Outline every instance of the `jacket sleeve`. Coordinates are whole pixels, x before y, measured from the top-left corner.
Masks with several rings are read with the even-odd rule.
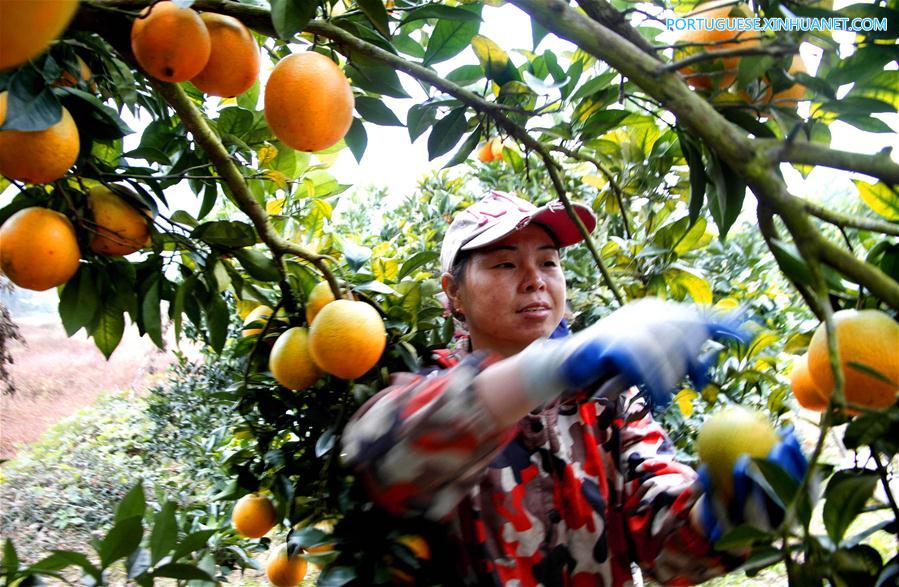
[[[676,461],[674,447],[661,427],[652,417],[643,399],[635,399],[635,391],[620,398],[618,418],[615,423],[619,451],[621,509],[632,555],[643,570],[657,581],[667,585],[692,585],[723,574],[743,563],[743,558],[734,554],[716,551],[696,522],[696,514],[705,495],[694,470]]]
[[[497,360],[496,356],[472,353],[454,367],[424,375],[402,374],[396,377],[392,385],[371,398],[351,419],[345,428],[342,440],[344,462],[357,473],[375,502],[389,511],[399,514],[422,514],[437,521],[447,516],[480,479],[490,461],[514,436],[516,428],[500,430],[474,390],[473,381],[477,374]]]

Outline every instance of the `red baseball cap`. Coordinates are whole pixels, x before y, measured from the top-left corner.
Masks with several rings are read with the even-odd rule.
[[[446,233],[443,240],[440,258],[442,271],[448,273],[460,251],[477,249],[497,241],[516,231],[520,230],[533,222],[542,225],[553,234],[562,248],[580,242],[583,238],[574,221],[570,218],[561,201],[556,200],[540,207],[508,193],[492,191],[475,203],[456,215]],[[589,233],[596,227],[596,217],[586,205],[573,203],[572,206]]]

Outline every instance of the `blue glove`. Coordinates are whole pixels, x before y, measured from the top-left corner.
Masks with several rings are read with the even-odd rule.
[[[733,495],[729,502],[725,503],[720,494],[714,490],[708,468],[704,464],[698,471],[700,480],[705,490],[706,498],[700,505],[699,517],[704,531],[711,541],[715,542],[729,530],[742,524],[748,524],[764,531],[770,531],[778,527],[783,521],[785,513],[785,505],[776,498],[771,496],[755,479],[759,474],[753,469],[753,463],[747,454],[736,461],[733,472]],[[808,462],[790,426],[780,432],[781,440],[769,453],[766,459],[777,465],[798,482],[804,477],[808,468]]]
[[[622,384],[626,386],[641,384],[646,387],[656,405],[667,405],[676,386],[688,374],[698,388],[704,387],[709,366],[716,358],[715,354],[700,356],[701,348],[707,340],[720,334],[743,340],[745,336],[736,316],[716,317],[703,315],[693,306],[647,298],[629,304],[584,330],[563,339],[537,341],[520,353],[523,377],[528,388],[526,392],[543,401],[563,391],[582,389],[598,381],[619,376]]]

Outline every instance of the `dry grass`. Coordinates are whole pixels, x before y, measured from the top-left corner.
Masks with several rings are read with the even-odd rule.
[[[121,343],[108,361],[82,331],[68,339],[57,316],[39,320],[16,320],[26,344],[14,344],[12,354],[15,361],[10,370],[17,390],[16,395],[0,397],[0,458],[7,459],[15,456],[18,444],[33,442],[52,424],[93,402],[104,392],[130,389],[137,393],[144,391],[152,381],[154,374],[162,373],[173,360],[172,353],[158,350],[148,337],[140,337],[135,326],[130,325],[126,330]]]

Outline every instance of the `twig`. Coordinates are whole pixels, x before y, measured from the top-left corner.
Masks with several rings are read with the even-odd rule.
[[[717,51],[704,51],[667,64],[662,69],[666,72],[677,71],[694,64],[704,61],[720,59],[726,57],[731,57],[753,55],[761,55],[780,56],[798,53],[798,49],[794,47],[760,46],[719,50]]]

